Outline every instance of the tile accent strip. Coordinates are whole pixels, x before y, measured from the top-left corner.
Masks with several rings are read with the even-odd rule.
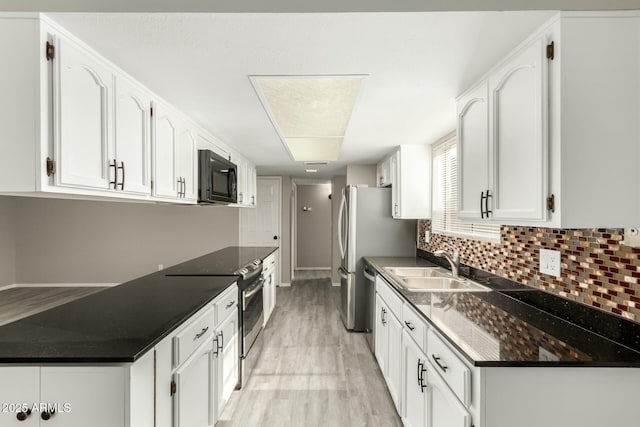
[[[449,250],[455,247],[460,253],[462,263],[546,292],[585,304],[633,321],[640,322],[640,248],[632,248],[622,245],[623,229],[558,229],[514,226],[501,226],[501,243],[483,241],[432,233],[429,244],[424,241],[425,230],[431,230],[431,221],[421,219],[418,223],[418,249],[432,252],[439,249]],[[538,272],[539,252],[541,248],[561,251],[561,277],[556,277]]]

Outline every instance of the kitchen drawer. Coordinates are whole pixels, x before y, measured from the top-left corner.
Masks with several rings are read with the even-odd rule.
[[[381,297],[387,305],[390,310],[398,319],[402,319],[402,314],[403,302],[401,298],[383,278],[379,275],[376,275],[376,291]]]
[[[433,329],[429,329],[427,333],[427,358],[433,367],[433,371],[440,375],[458,398],[467,407],[471,404],[471,370],[451,348],[435,333]]]
[[[270,255],[264,260],[263,261],[263,270],[268,270],[275,269],[276,263],[276,254],[274,253]]]
[[[212,340],[214,332],[214,308],[209,308],[201,315],[184,327],[174,338],[174,357],[173,364],[175,368],[186,360],[202,343]]]
[[[215,306],[215,326],[219,325],[222,321],[238,307],[238,287],[234,284],[221,296],[216,299]]]
[[[413,339],[422,351],[426,353],[426,336],[427,326],[425,322],[413,309],[409,304],[405,303],[403,306],[402,315],[402,320],[403,326],[406,331]]]

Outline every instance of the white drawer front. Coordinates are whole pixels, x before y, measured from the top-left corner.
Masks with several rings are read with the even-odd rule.
[[[426,336],[427,326],[424,320],[416,314],[409,304],[405,303],[403,306],[402,315],[402,319],[403,327],[418,345],[422,351],[426,353],[427,348],[426,345]]]
[[[207,341],[211,341],[214,333],[214,309],[210,308],[179,332],[174,339],[174,367],[178,366],[183,362],[203,343]]]
[[[402,319],[402,312],[403,302],[402,300],[391,287],[380,275],[376,275],[376,291],[381,297],[387,305],[390,310],[398,319]]]
[[[427,358],[433,367],[433,370],[439,374],[464,405],[468,407],[471,402],[471,370],[460,358],[431,328],[427,333]]]
[[[219,325],[227,316],[233,312],[238,308],[238,289],[236,285],[232,285],[222,296],[218,297],[215,303],[215,325]]]
[[[269,256],[263,261],[263,270],[267,270],[274,269],[276,264],[276,258],[275,253],[274,253]]]

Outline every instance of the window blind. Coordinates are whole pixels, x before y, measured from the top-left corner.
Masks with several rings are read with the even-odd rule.
[[[500,226],[491,224],[474,224],[460,221],[457,217],[457,153],[456,140],[455,136],[435,144],[433,148],[432,212],[432,228],[434,232],[472,237],[488,238],[494,240],[500,240]]]

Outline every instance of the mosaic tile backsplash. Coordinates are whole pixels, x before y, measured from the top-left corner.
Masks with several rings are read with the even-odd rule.
[[[424,242],[424,230],[431,230],[431,221],[421,220],[418,224],[418,248],[431,252],[439,249],[448,250],[455,247],[460,252],[461,262],[471,266],[553,294],[580,302],[640,323],[640,248],[632,248],[622,245],[623,229],[558,229],[512,226],[501,226],[501,243],[454,237],[432,232],[429,244]],[[540,248],[561,251],[561,277],[549,276],[538,271]]]

